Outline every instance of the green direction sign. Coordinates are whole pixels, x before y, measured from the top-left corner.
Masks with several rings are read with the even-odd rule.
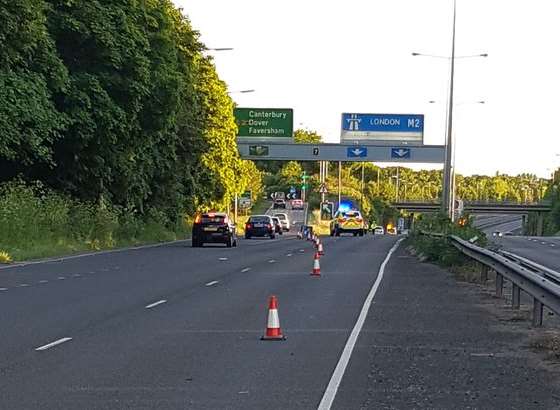
[[[275,139],[283,141],[293,138],[293,109],[252,108],[234,108],[234,114],[238,128],[238,138],[271,139]]]

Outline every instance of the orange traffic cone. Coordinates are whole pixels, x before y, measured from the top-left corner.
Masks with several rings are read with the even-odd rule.
[[[282,333],[279,320],[277,307],[278,305],[276,296],[272,295],[269,299],[268,316],[267,326],[265,334],[260,340],[286,340]]]
[[[317,235],[315,238],[315,247],[316,247],[318,248],[320,241],[319,237]]]
[[[321,276],[320,269],[320,263],[319,261],[320,257],[318,252],[316,252],[314,256],[313,269],[311,273],[311,276]]]
[[[322,242],[319,242],[318,247],[318,253],[321,257],[322,255],[323,257],[324,253]]]

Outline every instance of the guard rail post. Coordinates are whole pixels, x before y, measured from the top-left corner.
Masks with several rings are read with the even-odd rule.
[[[520,305],[521,291],[520,287],[515,284],[512,284],[512,308],[515,309],[520,309]]]
[[[488,277],[489,267],[486,265],[481,263],[481,271],[480,280],[482,283],[486,283],[488,279]]]
[[[495,278],[496,292],[496,296],[500,298],[503,297],[503,286],[504,280],[503,275],[497,272],[496,273]]]
[[[533,326],[537,327],[541,327],[543,323],[543,305],[541,301],[537,300],[537,298],[534,298],[533,309]]]

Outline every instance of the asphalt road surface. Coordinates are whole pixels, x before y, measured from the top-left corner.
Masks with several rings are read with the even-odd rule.
[[[237,249],[214,246],[191,248],[188,242],[17,267],[0,270],[0,321],[3,331],[0,340],[0,409],[313,409],[323,402],[325,409],[382,408],[550,408],[558,394],[541,371],[528,365],[524,359],[483,360],[471,354],[486,354],[488,348],[502,350],[502,345],[472,302],[462,300],[460,292],[446,275],[398,250],[386,265],[383,282],[377,273],[398,239],[394,236],[324,238],[325,255],[321,260],[321,277],[310,277],[313,251],[311,243],[286,235],[279,239],[240,240]],[[280,323],[287,340],[279,342],[260,341],[266,326],[268,296],[278,296]],[[356,333],[356,323],[362,318],[364,331]],[[356,336],[354,350],[348,348],[352,335]],[[529,406],[519,407],[521,400],[529,400]],[[365,301],[373,296],[370,312]],[[339,372],[345,356],[349,364]]]
[[[484,226],[491,225],[482,229],[491,241],[492,241],[501,249],[511,252],[540,264],[556,271],[560,271],[560,237],[556,236],[539,237],[523,236],[519,235],[521,228],[521,217],[509,216],[502,215],[482,218],[477,218],[476,224]],[[505,236],[492,236],[493,232],[502,232]]]

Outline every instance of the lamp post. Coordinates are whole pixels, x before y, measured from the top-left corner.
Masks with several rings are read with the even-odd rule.
[[[456,13],[456,0],[453,0],[453,15],[452,34],[451,57],[413,52],[411,56],[421,56],[446,59],[450,60],[449,99],[448,97],[447,116],[446,145],[444,168],[443,185],[441,208],[452,220],[454,215],[453,208],[453,197],[451,189],[453,184],[452,169],[453,147],[452,135],[453,125],[454,82],[455,60],[460,58],[483,57],[488,57],[487,53],[462,56],[455,56]]]

